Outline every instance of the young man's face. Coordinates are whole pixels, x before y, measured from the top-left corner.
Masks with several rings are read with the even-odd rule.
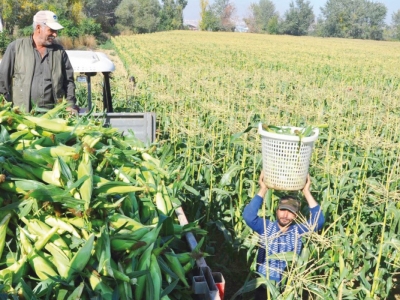
[[[289,210],[285,209],[277,209],[276,214],[276,218],[278,223],[280,227],[285,227],[289,225],[293,222],[293,220],[298,216]]]

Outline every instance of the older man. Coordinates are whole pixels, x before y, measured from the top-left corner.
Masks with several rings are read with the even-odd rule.
[[[299,224],[295,222],[301,206],[299,201],[292,197],[284,197],[280,199],[276,212],[276,221],[271,221],[258,216],[258,212],[263,202],[265,196],[268,189],[264,182],[263,171],[259,179],[260,189],[258,193],[245,208],[242,216],[249,227],[260,235],[260,242],[262,246],[259,249],[257,260],[257,270],[258,272],[279,284],[283,277],[283,273],[287,266],[286,261],[272,258],[266,259],[278,253],[293,252],[300,254],[302,247],[302,242],[301,238],[304,233],[321,229],[325,221],[324,216],[320,207],[310,192],[311,181],[308,175],[307,181],[302,191],[307,202],[310,213],[307,222]],[[256,290],[255,299],[266,299],[266,291],[265,287],[261,287]]]
[[[55,104],[65,98],[69,104],[67,110],[76,112],[78,108],[76,105],[74,75],[72,66],[63,47],[54,42],[59,30],[63,28],[58,22],[57,16],[52,11],[38,11],[33,18],[33,35],[13,41],[7,48],[0,65],[0,94],[4,95],[8,101],[12,101],[14,106],[18,106],[22,111],[29,112],[34,108],[38,108],[43,111],[53,108]]]

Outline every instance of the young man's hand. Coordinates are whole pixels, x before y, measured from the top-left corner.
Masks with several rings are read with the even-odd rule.
[[[259,182],[260,189],[258,193],[259,196],[263,198],[264,198],[265,195],[268,190],[268,189],[264,181],[264,173],[262,170],[261,173],[259,177],[258,184]]]
[[[311,178],[309,174],[308,173],[305,185],[302,190],[303,194],[308,193],[306,192],[310,193],[311,182]]]
[[[310,208],[312,208],[318,205],[318,204],[312,195],[310,190],[311,184],[311,178],[309,174],[307,176],[306,183],[302,190],[304,196],[307,201]]]

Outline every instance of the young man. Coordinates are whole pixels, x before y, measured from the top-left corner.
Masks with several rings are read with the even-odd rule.
[[[0,94],[4,95],[8,101],[12,101],[14,106],[18,106],[22,111],[29,112],[34,107],[38,107],[47,110],[53,108],[56,103],[65,97],[69,103],[67,110],[77,112],[75,93],[74,72],[68,56],[62,47],[54,42],[59,30],[63,28],[58,22],[57,17],[52,11],[39,11],[33,18],[33,36],[22,38],[12,42],[7,48],[0,65]]]
[[[317,231],[321,229],[325,220],[321,208],[313,197],[310,191],[311,180],[309,174],[305,186],[302,191],[309,207],[310,215],[306,223],[300,224],[295,222],[301,206],[299,201],[292,197],[284,197],[280,199],[276,212],[276,221],[271,221],[258,216],[258,212],[263,202],[265,196],[268,190],[264,182],[264,176],[262,171],[259,180],[260,189],[258,193],[244,209],[243,216],[246,223],[249,227],[260,235],[260,241],[262,246],[259,249],[257,260],[257,271],[265,276],[268,274],[270,280],[275,280],[278,284],[282,279],[282,274],[287,266],[285,260],[270,259],[266,263],[266,253],[270,256],[277,253],[294,252],[300,254],[302,247],[302,243],[301,236],[308,231]],[[256,289],[256,300],[261,299],[266,299],[266,291],[264,287]]]

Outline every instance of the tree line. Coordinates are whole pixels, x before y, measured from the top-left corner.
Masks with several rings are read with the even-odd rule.
[[[0,15],[2,20],[3,30],[3,35],[23,35],[29,33],[32,27],[32,20],[35,13],[40,10],[50,10],[56,13],[60,23],[65,27],[59,34],[74,37],[85,34],[98,36],[102,33],[118,34],[124,31],[130,31],[134,33],[147,33],[157,31],[183,29],[183,11],[187,4],[187,0],[138,0],[44,0],[3,0],[0,4]]]
[[[284,34],[299,36],[304,35],[312,35],[324,37],[332,37],[366,39],[380,40],[385,39],[395,39],[400,40],[400,9],[392,15],[392,21],[390,25],[385,24],[385,20],[387,15],[387,8],[383,3],[366,0],[327,0],[325,4],[321,9],[321,16],[317,18],[314,13],[313,8],[309,1],[301,0],[296,0],[291,2],[288,10],[281,16],[277,11],[274,2],[270,0],[260,0],[249,5],[249,13],[243,20],[247,27],[249,32],[255,33]],[[215,0],[213,4],[209,4],[208,0],[200,0],[201,16],[199,26],[202,30],[219,31],[233,31],[235,26],[231,26],[241,20],[235,19],[235,5],[229,0]]]
[[[392,21],[390,25],[385,24],[387,9],[383,3],[367,0],[327,0],[321,11],[320,17],[316,18],[312,6],[308,0],[293,0],[290,4],[289,8],[282,16],[277,12],[274,2],[270,0],[261,0],[250,4],[248,15],[241,21],[236,16],[236,9],[231,0],[214,0],[211,5],[208,0],[199,0],[201,9],[199,26],[201,30],[220,31],[236,31],[238,22],[243,21],[246,25],[249,32],[258,33],[299,35],[312,35],[326,37],[355,38],[380,40],[385,39],[395,39],[400,40],[400,10],[392,14]],[[2,0],[0,4],[0,15],[2,22],[3,31],[0,35],[0,53],[12,37],[30,34],[32,27],[32,17],[38,10],[47,9],[55,12],[64,28],[59,34],[73,38],[85,35],[92,35],[99,39],[105,34],[118,34],[122,32],[147,33],[158,31],[184,29],[183,12],[189,0],[39,0]]]

